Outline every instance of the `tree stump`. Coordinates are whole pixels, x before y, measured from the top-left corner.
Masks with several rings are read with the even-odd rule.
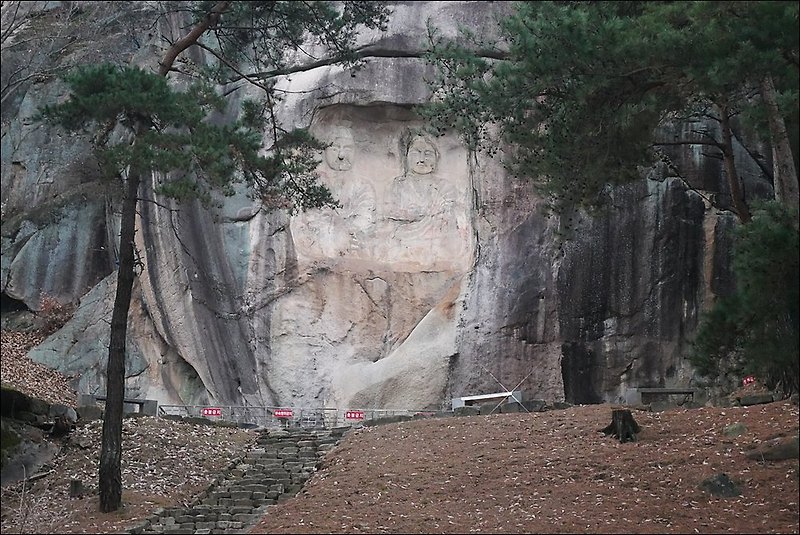
[[[74,498],[78,498],[83,496],[87,492],[82,481],[75,479],[71,479],[69,486],[69,496]]]
[[[51,430],[51,435],[54,437],[62,437],[66,435],[71,431],[73,423],[72,420],[65,415],[62,415],[55,417],[53,426]]]
[[[636,434],[640,432],[641,429],[631,414],[630,410],[622,409],[612,409],[612,422],[606,427],[601,430],[604,434],[613,436],[619,439],[621,443],[637,440]]]

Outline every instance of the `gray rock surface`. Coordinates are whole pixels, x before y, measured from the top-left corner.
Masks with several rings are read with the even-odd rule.
[[[26,424],[20,421],[16,421],[2,417],[0,421],[4,443],[8,440],[9,435],[15,437],[13,446],[3,450],[2,472],[0,470],[0,485],[6,485],[33,476],[46,465],[51,462],[60,449],[58,443],[46,437],[45,432],[38,428]]]
[[[726,426],[723,430],[723,434],[727,437],[734,437],[739,436],[747,432],[747,428],[744,423],[739,422]]]
[[[728,475],[724,473],[705,479],[700,485],[700,488],[710,493],[714,496],[727,498],[739,496],[741,495],[741,491],[736,483],[730,479]]]
[[[338,67],[319,66],[277,81],[287,93],[279,115],[284,126],[304,126],[333,146],[321,155],[320,176],[343,204],[340,210],[314,210],[294,217],[261,208],[241,190],[212,212],[188,203],[171,212],[151,202],[140,203],[136,246],[142,265],[134,289],[129,331],[126,396],[157,399],[159,403],[415,409],[448,408],[451,397],[523,389],[526,397],[578,402],[634,402],[635,387],[686,385],[695,380],[684,356],[701,311],[731,288],[729,262],[732,215],[711,207],[704,197],[725,196],[721,169],[688,152],[675,151],[672,159],[688,165],[687,180],[702,196],[677,179],[664,179],[657,169],[643,182],[613,191],[613,206],[608,215],[591,220],[579,215],[545,218],[528,184],[507,175],[498,161],[479,155],[471,159],[454,134],[426,140],[415,136],[423,124],[409,108],[431,98],[423,80],[431,69],[420,56],[425,47],[425,21],[430,17],[446,35],[455,35],[459,24],[485,31],[494,11],[508,9],[506,3],[418,2],[396,4],[388,33],[368,32],[360,38],[370,51],[365,67],[354,76]],[[36,311],[42,292],[80,305],[72,321],[29,354],[32,358],[76,377],[75,386],[81,393],[103,393],[110,313],[115,285],[116,198],[93,177],[87,136],[65,137],[50,127],[31,124],[34,109],[64,94],[58,83],[21,87],[3,110],[2,211],[2,293]],[[148,27],[153,17],[142,5],[137,12],[118,9],[131,31],[105,34],[100,56],[151,66],[163,44]],[[159,19],[159,32],[178,36],[182,22],[174,16]],[[748,193],[768,190],[744,165]],[[574,239],[560,246],[556,232],[573,227]]]
[[[739,405],[742,406],[747,406],[761,404],[770,403],[774,401],[774,395],[767,393],[765,394],[756,394],[746,395],[736,398]]]
[[[800,458],[800,438],[796,435],[791,437],[786,437],[772,440],[756,449],[747,453],[747,458],[758,461],[780,461],[790,459],[796,459]]]

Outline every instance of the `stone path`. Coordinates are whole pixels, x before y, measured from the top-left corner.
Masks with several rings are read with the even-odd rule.
[[[158,510],[142,524],[132,529],[127,533],[138,534],[160,533],[167,534],[219,534],[242,533],[256,523],[265,513],[268,507],[294,496],[318,466],[323,456],[338,443],[350,427],[329,429],[266,430],[261,433],[255,446],[231,469],[216,480],[196,503],[187,508],[167,508]]]

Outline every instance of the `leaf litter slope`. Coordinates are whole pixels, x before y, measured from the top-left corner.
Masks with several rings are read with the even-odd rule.
[[[643,429],[637,442],[622,444],[597,432],[611,421],[611,405],[580,406],[552,412],[422,420],[357,430],[344,439],[297,497],[273,508],[250,533],[488,533],[495,532],[720,533],[798,533],[798,459],[762,463],[745,457],[747,452],[798,432],[798,407],[786,401],[742,408],[676,409],[664,412],[634,411],[634,416]],[[698,488],[703,479],[725,473],[741,488],[740,497],[717,498]],[[747,431],[731,438],[722,433],[726,426],[743,422]]]
[[[610,422],[611,405],[585,406],[544,413],[422,420],[357,430],[327,456],[322,468],[297,497],[272,508],[253,533],[364,532],[414,533],[443,532],[622,532],[637,533],[798,532],[798,460],[761,463],[745,458],[747,452],[768,442],[798,434],[798,407],[778,402],[745,408],[708,408],[657,413],[633,412],[643,429],[638,442],[621,444],[596,432]],[[100,422],[78,428],[52,463],[52,472],[26,488],[25,531],[41,533],[118,533],[148,517],[158,506],[181,506],[203,491],[216,475],[247,450],[257,435],[252,431],[191,425],[153,418],[126,420],[123,460],[124,509],[114,514],[99,514],[95,492]],[[6,350],[29,345],[27,339],[12,344],[3,336],[3,382],[46,400],[71,404],[74,394],[60,373],[42,374],[25,355]],[[2,532],[11,533],[19,529],[20,485],[2,488]],[[697,487],[703,479],[725,472],[743,491],[738,498],[714,498]],[[71,478],[84,480],[91,494],[82,498],[69,498],[68,489]],[[738,437],[725,437],[724,426],[742,422],[748,430]]]
[[[239,458],[254,444],[257,434],[251,430],[176,422],[156,417],[137,417],[123,420],[123,451],[122,458],[123,508],[112,513],[100,513],[97,493],[99,452],[103,422],[97,420],[81,426],[60,442],[61,449],[51,463],[39,471],[49,475],[25,485],[21,483],[2,488],[2,533],[120,533],[147,518],[159,507],[184,506],[203,493],[213,480]],[[69,497],[70,482],[74,478],[85,485],[86,494],[81,497]]]

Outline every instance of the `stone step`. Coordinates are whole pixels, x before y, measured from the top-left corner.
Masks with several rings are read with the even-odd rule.
[[[289,499],[298,493],[319,464],[320,458],[337,444],[350,427],[331,430],[272,430],[263,432],[257,439],[255,445],[242,456],[232,469],[215,480],[198,503],[188,508],[174,507],[156,510],[146,521],[132,529],[130,533],[178,534],[183,533],[229,533],[248,528],[263,516],[268,507]]]

